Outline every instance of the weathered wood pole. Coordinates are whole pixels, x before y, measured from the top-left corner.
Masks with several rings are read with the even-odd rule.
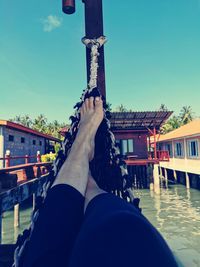
[[[190,182],[189,175],[186,171],[186,188],[189,189],[190,189]]]
[[[159,168],[158,170],[159,165],[158,164],[154,164],[153,176],[154,180],[154,192],[156,193],[160,193],[160,183],[159,172]]]
[[[20,211],[19,204],[16,204],[14,207],[14,227],[19,227],[20,225]]]
[[[7,152],[6,150],[5,159],[5,166],[6,168],[10,167],[10,161],[11,157],[9,149]]]
[[[151,190],[153,190],[154,187],[153,182],[153,165],[152,164],[148,164],[147,169],[147,177],[150,189]]]
[[[156,130],[155,126],[153,130],[154,140],[154,158],[157,159],[157,148],[156,135]]]
[[[177,183],[177,174],[176,170],[173,170],[173,174],[175,182]]]
[[[36,156],[38,164],[40,161],[41,163],[41,156],[40,151],[37,151],[37,155]]]
[[[165,169],[165,178],[166,188],[168,185],[168,173],[166,167]]]
[[[104,35],[103,32],[103,15],[102,0],[82,0],[85,5],[85,34],[86,38],[92,39],[97,38]],[[103,96],[106,97],[105,73],[104,54],[104,46],[102,46],[99,50],[100,55],[98,59],[99,66],[98,71],[98,75],[97,84]],[[90,74],[90,60],[91,62],[90,49],[86,47],[87,72],[87,82],[89,82]]]
[[[35,209],[36,203],[36,193],[34,193],[33,196],[33,208],[32,206],[34,212]]]
[[[25,164],[28,164],[29,162],[29,156],[27,155],[25,155]]]

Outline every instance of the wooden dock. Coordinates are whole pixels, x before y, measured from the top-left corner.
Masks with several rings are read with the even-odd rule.
[[[14,188],[9,189],[1,189],[0,196],[0,267],[11,267],[13,262],[13,258],[15,246],[14,244],[10,244],[6,245],[5,244],[1,244],[2,240],[2,214],[10,209],[14,208],[14,227],[18,227],[20,223],[20,212],[19,208],[20,204],[31,197],[33,198],[33,207],[35,206],[35,202],[36,196],[40,196],[43,190],[43,185],[47,182],[48,178],[48,173],[41,176],[41,177],[23,181],[19,182]],[[50,169],[52,163],[36,163],[34,164],[29,164],[16,166],[3,169],[0,170],[0,178],[2,174],[9,174],[9,173],[17,170],[28,169],[36,167],[36,168],[47,167],[47,169]]]

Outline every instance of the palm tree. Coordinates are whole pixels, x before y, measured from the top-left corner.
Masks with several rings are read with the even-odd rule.
[[[41,114],[34,120],[33,125],[33,129],[37,130],[41,132],[46,132],[47,120],[47,118],[42,114]]]
[[[174,130],[180,127],[181,125],[182,127],[182,123],[179,117],[174,115],[174,116],[167,121],[161,128],[161,133],[164,134],[165,134]]]
[[[115,111],[120,112],[127,112],[128,111],[126,107],[122,104],[120,104],[120,105],[116,107]]]
[[[18,123],[27,127],[31,127],[32,125],[32,121],[29,115],[25,114],[24,116],[17,116],[13,119],[10,120],[17,123]]]
[[[179,115],[183,125],[184,125],[190,122],[194,119],[194,114],[192,110],[191,106],[183,106],[180,112],[180,115]]]
[[[32,125],[32,121],[29,115],[28,116],[27,114],[23,116],[22,119],[22,124],[25,126],[30,128]]]
[[[168,109],[166,105],[165,104],[161,104],[159,110],[159,111],[163,111],[164,112],[168,111]]]
[[[66,124],[62,123],[60,123],[56,120],[54,120],[54,121],[47,124],[46,126],[46,130],[45,134],[46,133],[60,139],[62,139],[62,137],[60,133],[60,131],[61,129],[66,127]]]

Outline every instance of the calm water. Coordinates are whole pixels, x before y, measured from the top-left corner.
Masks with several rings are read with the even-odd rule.
[[[184,187],[180,185],[176,185],[174,186],[170,186],[169,189],[161,189],[161,194],[159,195],[153,193],[148,190],[142,190],[134,192],[141,198],[141,206],[143,209],[143,213],[150,221],[162,234],[165,239],[173,251],[176,257],[182,262],[182,266],[189,267],[200,267],[200,191],[192,189],[188,190]]]
[[[141,206],[143,209],[143,213],[162,234],[178,259],[182,262],[182,266],[187,267],[200,267],[200,191],[194,190],[193,189],[187,190],[182,185],[177,185],[173,186],[170,186],[169,189],[161,189],[161,194],[159,195],[153,193],[148,190],[141,190],[135,191],[135,194],[141,198]],[[3,243],[13,243],[16,238],[17,234],[27,227],[28,227],[31,212],[31,208],[24,207],[24,208],[21,212],[21,226],[19,230],[14,232],[13,227],[13,212],[9,212],[4,215],[3,224]]]

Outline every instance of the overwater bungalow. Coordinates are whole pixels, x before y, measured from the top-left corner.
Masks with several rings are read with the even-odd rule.
[[[127,164],[129,173],[132,178],[133,183],[135,187],[144,188],[148,188],[153,179],[153,176],[156,175],[158,176],[158,172],[154,172],[155,166],[157,167],[160,161],[167,161],[169,158],[168,151],[158,150],[156,144],[157,139],[156,137],[159,132],[161,127],[171,115],[173,113],[169,111],[164,112],[162,111],[153,111],[149,112],[148,111],[144,112],[113,112],[111,118],[111,129],[114,134],[116,141],[118,147],[121,153]],[[154,142],[152,147],[152,137]]]
[[[200,119],[197,119],[171,132],[164,135],[161,135],[157,144],[157,148],[159,149],[168,151],[169,155],[169,161],[165,162],[160,162],[160,165],[162,173],[165,177],[185,185],[188,189],[190,187],[200,189]]]
[[[129,165],[145,165],[149,163],[153,163],[159,160],[163,159],[163,154],[160,154],[155,145],[155,148],[152,152],[151,139],[152,136],[156,144],[156,136],[159,131],[161,127],[171,115],[172,112],[165,111],[167,112],[157,111],[152,111],[150,112],[113,112],[111,118],[111,129],[115,136],[116,142],[119,148],[121,153],[127,161]]]

